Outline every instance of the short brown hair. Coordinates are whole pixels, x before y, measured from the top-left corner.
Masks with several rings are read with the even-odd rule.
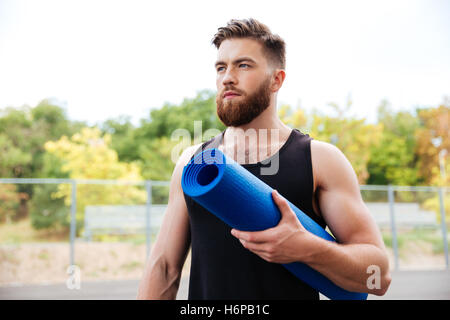
[[[252,18],[248,19],[239,20],[235,19],[230,20],[225,27],[220,27],[214,36],[212,42],[218,50],[223,41],[227,39],[238,38],[250,38],[258,41],[262,44],[264,52],[269,61],[275,64],[278,68],[285,69],[286,60],[285,55],[285,42],[280,36],[272,33],[266,25]]]

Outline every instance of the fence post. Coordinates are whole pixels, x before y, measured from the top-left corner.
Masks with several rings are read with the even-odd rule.
[[[444,250],[446,265],[446,269],[449,269],[449,264],[448,247],[447,232],[445,211],[443,187],[439,187],[439,200],[440,206],[441,222],[442,232],[443,238]]]
[[[72,267],[75,263],[74,258],[74,244],[76,232],[76,213],[77,199],[76,195],[77,189],[77,185],[76,180],[72,180],[72,188],[71,205],[71,209],[70,230],[70,264]]]
[[[146,210],[146,252],[147,258],[149,257],[151,245],[151,216],[152,196],[152,184],[151,180],[146,180],[145,184],[146,186],[147,195]]]
[[[389,183],[388,188],[388,196],[390,211],[391,232],[392,234],[392,243],[394,252],[395,270],[398,270],[399,268],[398,248],[397,239],[396,225],[395,218],[395,212],[394,205],[395,201],[394,196],[394,191],[392,187]]]

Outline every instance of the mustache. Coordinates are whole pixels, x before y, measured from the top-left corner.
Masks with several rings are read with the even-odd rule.
[[[235,92],[240,95],[245,95],[245,92],[233,87],[225,87],[220,93],[220,97],[224,97],[223,96],[226,91],[231,91]]]

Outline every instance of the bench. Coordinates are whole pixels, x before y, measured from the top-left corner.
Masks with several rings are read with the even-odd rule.
[[[106,234],[124,235],[127,234],[146,234],[146,205],[92,205],[85,208],[85,228],[84,237],[91,240],[93,235]],[[437,227],[438,225],[435,212],[423,210],[417,203],[394,203],[395,217],[396,226],[403,226],[412,227],[416,226]],[[385,202],[380,203],[370,202],[365,202],[368,208],[379,227],[389,227],[391,223],[389,203]],[[150,229],[151,233],[158,230],[161,224],[167,205],[152,205],[150,213]]]
[[[394,203],[394,215],[396,226],[413,227],[437,227],[438,225],[435,212],[421,209],[418,203]],[[390,213],[390,207],[388,202],[382,202],[378,203],[374,202],[367,202],[365,203],[379,227],[385,227],[390,226],[391,222]]]
[[[93,235],[99,235],[110,234],[117,235],[140,234],[146,234],[146,223],[147,205],[91,205],[85,207],[84,226],[85,227],[83,237],[91,241]],[[152,233],[160,227],[167,205],[152,205],[150,211],[150,232]]]

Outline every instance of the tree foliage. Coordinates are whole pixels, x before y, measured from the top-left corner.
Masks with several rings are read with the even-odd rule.
[[[303,109],[292,110],[289,106],[281,106],[279,115],[282,121],[294,128],[298,128],[303,132],[308,134],[316,140],[327,142],[336,145],[345,155],[352,165],[361,184],[365,183],[369,175],[368,168],[369,156],[367,149],[378,144],[379,138],[381,135],[381,127],[378,125],[365,124],[365,119],[358,119],[351,117],[346,117],[346,113],[350,109],[351,104],[350,100],[344,108],[342,108],[336,104],[330,104],[336,115],[327,115],[323,114],[317,110],[313,110],[309,116]]]
[[[28,106],[24,106],[17,108],[8,107],[0,110],[0,177],[5,178],[31,178],[50,177],[43,171],[45,150],[44,147],[45,142],[58,139],[65,134],[71,135],[85,125],[84,123],[70,121],[66,115],[66,111],[51,100],[45,99],[40,102],[36,107],[32,108]],[[29,184],[20,184],[16,186],[16,191],[21,201],[21,210],[16,210],[13,220],[28,215],[28,207],[27,200],[32,199],[35,191],[42,187]]]
[[[226,129],[216,115],[215,92],[208,90],[198,91],[194,97],[184,99],[180,104],[166,103],[160,108],[152,109],[148,116],[135,126],[127,115],[105,121],[97,127],[90,128],[84,123],[69,120],[65,110],[52,100],[46,99],[34,107],[24,106],[17,108],[8,107],[0,110],[0,178],[57,178],[125,180],[139,181],[146,179],[166,181],[170,179],[175,165],[173,151],[181,145],[181,149],[210,138],[202,135],[209,129],[215,129],[219,132]],[[371,123],[351,115],[353,101],[349,98],[343,106],[331,103],[322,109],[314,109],[308,113],[304,108],[293,108],[289,105],[282,105],[278,111],[280,119],[288,125],[310,135],[314,139],[334,144],[343,152],[353,166],[360,184],[395,185],[450,185],[450,161],[448,152],[444,159],[446,182],[442,179],[439,167],[439,152],[450,151],[450,103],[448,99],[436,107],[418,108],[414,112],[394,111],[386,100],[379,105],[377,123]],[[10,186],[0,184],[0,221],[10,221],[20,216],[18,212],[28,200],[32,224],[36,228],[68,228],[71,185],[22,185]],[[86,204],[130,204],[145,203],[146,194],[142,187],[85,184],[77,186],[77,220],[81,225]],[[168,191],[162,189],[153,193],[153,200],[158,203],[166,201]],[[172,136],[177,129],[184,129],[189,135],[189,141],[181,141]],[[428,201],[428,207],[438,208],[437,197]],[[202,124],[200,128],[194,128],[195,120]]]
[[[370,149],[370,158],[369,165],[370,176],[367,182],[368,184],[385,185],[389,184],[398,185],[415,185],[419,184],[421,180],[417,168],[417,157],[414,152],[416,147],[415,133],[421,127],[418,118],[413,114],[409,112],[401,111],[395,113],[390,109],[390,105],[385,101],[378,107],[378,122],[382,127],[382,134],[380,138],[380,143]]]
[[[119,161],[116,151],[110,148],[111,138],[110,134],[101,135],[99,128],[83,128],[80,132],[75,134],[70,138],[63,136],[59,140],[54,142],[50,141],[45,144],[45,148],[47,152],[55,156],[62,161],[61,171],[68,174],[71,179],[99,179],[133,181],[137,182],[142,180],[140,169],[135,163],[125,163]],[[81,227],[84,217],[84,210],[87,205],[136,204],[141,204],[146,202],[146,192],[141,188],[128,185],[103,185],[79,184],[77,187],[77,221]],[[64,199],[65,206],[71,206],[71,201],[72,185],[66,184],[60,184],[55,192],[51,195],[52,199]]]
[[[418,169],[421,176],[424,177],[425,183],[430,184],[450,184],[450,174],[447,174],[447,181],[440,181],[439,164],[439,153],[443,150],[447,151],[446,159],[447,164],[450,151],[450,100],[448,99],[437,108],[431,108],[418,110],[418,115],[421,126],[416,132],[415,137],[417,144],[415,151],[418,157]]]

